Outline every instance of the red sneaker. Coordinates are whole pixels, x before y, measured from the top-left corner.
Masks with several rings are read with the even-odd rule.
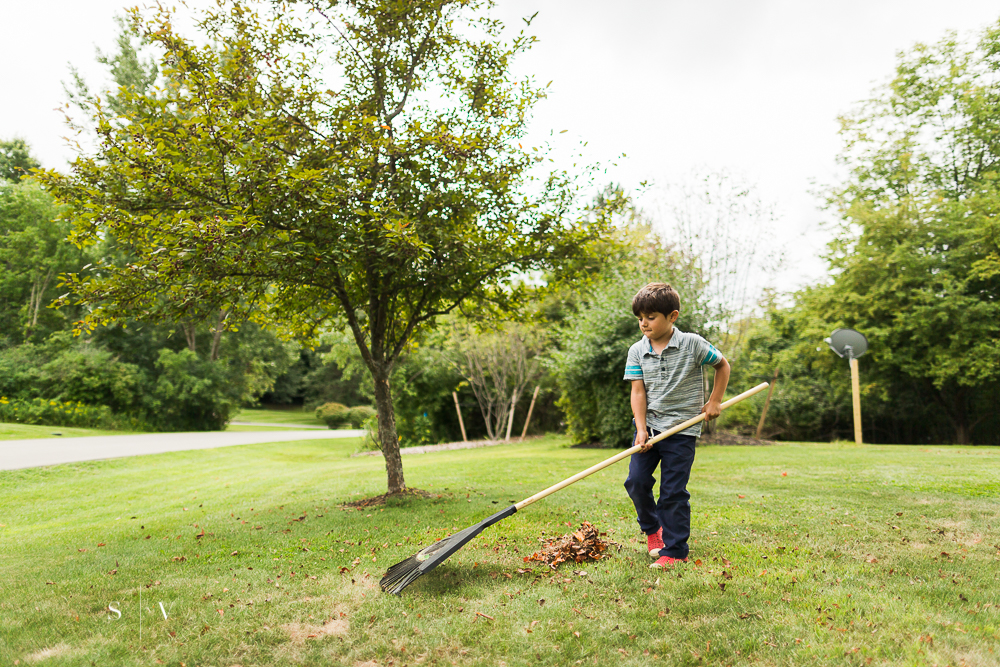
[[[650,568],[656,569],[660,569],[674,564],[688,561],[687,558],[680,559],[676,559],[668,556],[661,556],[656,562],[650,565]]]
[[[662,526],[657,532],[647,536],[647,542],[648,552],[651,557],[658,558],[659,556],[659,552],[664,546],[662,539]]]

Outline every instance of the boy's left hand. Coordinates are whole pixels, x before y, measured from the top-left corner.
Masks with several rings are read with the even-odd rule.
[[[706,414],[706,420],[711,420],[716,418],[720,415],[722,410],[720,401],[714,400],[709,400],[702,409],[702,412]]]

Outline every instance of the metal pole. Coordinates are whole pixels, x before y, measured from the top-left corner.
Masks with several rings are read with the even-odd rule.
[[[457,392],[453,391],[453,396],[461,431],[463,440],[463,442],[467,442],[467,438],[462,415],[458,399]]]
[[[856,444],[862,444],[862,428],[861,415],[860,392],[859,373],[858,360],[852,356],[849,361],[850,365],[852,381],[853,407],[854,432]]]
[[[762,431],[765,421],[774,387],[779,373],[779,368],[775,368],[774,376],[769,388],[768,392],[756,432],[755,436],[757,439],[761,438]]]
[[[541,386],[536,386],[533,395],[529,408],[520,439],[522,440],[525,438],[532,415],[534,406]]]

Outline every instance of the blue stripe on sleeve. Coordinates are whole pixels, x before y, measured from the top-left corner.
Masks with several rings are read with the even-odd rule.
[[[702,365],[708,365],[712,366],[717,363],[718,363],[721,358],[721,355],[715,347],[709,344],[709,348],[703,361],[702,360]]]

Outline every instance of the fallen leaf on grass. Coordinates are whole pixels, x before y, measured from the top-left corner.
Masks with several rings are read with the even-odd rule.
[[[205,535],[205,531],[203,528],[200,533],[195,535],[195,539],[199,539]]]

